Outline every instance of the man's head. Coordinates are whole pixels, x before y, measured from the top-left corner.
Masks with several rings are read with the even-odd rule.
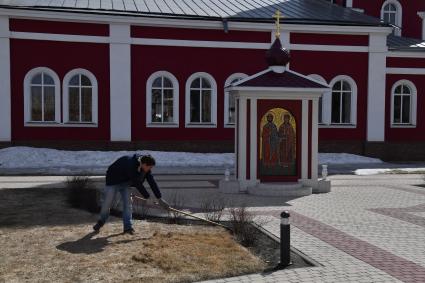
[[[290,119],[290,115],[286,114],[284,116],[284,121],[285,123],[289,123]]]
[[[155,165],[156,163],[154,158],[150,155],[146,155],[139,157],[139,160],[138,158],[140,165],[140,171],[142,171],[142,169],[145,173],[150,171]]]

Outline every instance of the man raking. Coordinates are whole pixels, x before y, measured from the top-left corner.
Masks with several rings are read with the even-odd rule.
[[[149,194],[143,185],[144,180],[146,179],[159,203],[163,208],[168,209],[169,207],[168,203],[162,199],[161,193],[157,185],[151,172],[151,170],[155,165],[155,159],[149,155],[140,155],[136,154],[132,156],[124,156],[116,160],[113,164],[108,167],[106,175],[106,185],[104,191],[104,200],[101,207],[100,218],[93,228],[95,231],[99,231],[108,219],[110,213],[110,209],[115,197],[118,192],[120,193],[123,205],[123,210],[122,214],[124,229],[124,233],[133,234],[135,232],[132,226],[132,210],[129,191],[129,187],[135,187],[145,199],[150,198]]]

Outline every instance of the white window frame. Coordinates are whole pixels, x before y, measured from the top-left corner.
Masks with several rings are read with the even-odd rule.
[[[224,91],[224,127],[227,128],[233,128],[235,127],[235,123],[229,123],[229,112],[228,110],[230,102],[229,99],[229,93],[228,91]],[[230,85],[232,81],[238,78],[239,78],[243,79],[248,77],[248,75],[243,73],[234,73],[227,78],[224,86],[225,88]],[[236,111],[235,114],[236,116]]]
[[[174,128],[179,127],[179,84],[177,78],[171,73],[167,71],[157,71],[150,75],[146,83],[146,127],[170,128]],[[152,108],[151,104],[152,100],[152,83],[159,77],[164,77],[169,78],[173,85],[173,122],[152,122]]]
[[[60,102],[60,80],[57,74],[51,69],[47,67],[37,67],[32,69],[25,75],[24,82],[24,126],[42,126],[59,124],[61,115]],[[55,91],[55,121],[31,121],[31,82],[35,75],[40,73],[45,73],[52,77],[54,81]]]
[[[185,126],[188,128],[217,128],[217,84],[213,76],[205,72],[196,72],[189,77],[186,82],[185,93]],[[211,87],[211,123],[196,123],[190,122],[190,87],[193,81],[200,77],[202,77],[210,81]]]
[[[332,79],[330,83],[329,84],[331,88],[330,99],[330,114],[329,112],[330,117],[328,127],[337,128],[355,128],[357,123],[357,96],[358,88],[356,83],[350,76],[344,75],[339,75]],[[343,123],[332,123],[331,116],[332,118],[332,93],[333,87],[337,82],[342,80],[347,82],[350,84],[352,92],[351,95],[351,101],[350,118],[350,122],[349,124]]]
[[[399,1],[395,0],[387,0],[382,4],[381,9],[381,20],[385,19],[384,18],[384,9],[386,5],[391,4],[395,5],[396,9],[396,21],[395,25],[399,27],[400,28],[395,28],[394,34],[398,36],[401,36],[402,22],[402,17],[403,13],[402,10],[402,6]]]
[[[322,120],[321,122],[318,118],[319,124],[319,126],[324,125],[329,125],[331,121],[331,101],[332,91],[323,94],[322,99]],[[311,74],[307,76],[319,82],[327,84],[327,82],[321,75],[315,74]]]
[[[408,80],[403,79],[398,81],[392,86],[391,93],[391,110],[390,114],[391,128],[412,128],[416,127],[417,121],[417,89],[414,83]],[[410,113],[410,121],[412,121],[408,124],[399,123],[395,124],[394,121],[394,103],[395,89],[401,85],[406,85],[410,88],[411,92],[411,100],[410,98],[411,103],[410,108],[411,106]]]
[[[73,125],[88,126],[98,125],[98,85],[97,80],[93,73],[85,69],[78,68],[70,71],[64,76],[63,83],[63,120],[65,124]],[[69,83],[73,76],[81,74],[89,78],[92,85],[92,122],[83,122],[69,121]],[[81,110],[81,98],[80,100],[80,112]]]

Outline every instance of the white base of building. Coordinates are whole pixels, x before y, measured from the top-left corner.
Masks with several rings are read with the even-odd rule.
[[[290,183],[269,183],[251,182],[251,184],[237,180],[219,180],[219,192],[226,194],[230,194],[247,193],[252,195],[282,197],[300,197],[310,195],[313,193],[325,193],[330,192],[331,184],[329,180],[320,180],[316,181],[312,180],[299,180],[298,182]]]

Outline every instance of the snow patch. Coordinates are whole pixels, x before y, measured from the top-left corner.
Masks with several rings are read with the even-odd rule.
[[[147,151],[148,150],[128,151],[72,151],[43,148],[23,147],[10,147],[8,148],[0,149],[0,168],[5,168],[9,169],[18,168],[59,168],[63,172],[77,168],[105,168],[123,155],[131,155],[135,153],[146,154],[150,154],[156,159],[158,167],[210,167],[233,168],[235,163],[234,153],[201,153],[179,152]],[[383,163],[379,159],[344,153],[319,153],[319,164],[366,164]]]

